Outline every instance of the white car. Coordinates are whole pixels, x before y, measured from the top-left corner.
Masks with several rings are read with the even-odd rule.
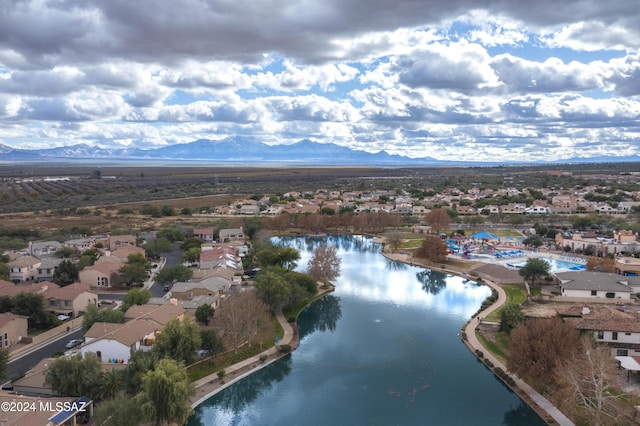
[[[69,319],[71,317],[68,315],[61,314],[57,316],[58,320],[63,321],[65,321]]]
[[[65,345],[67,349],[71,349],[76,347],[84,343],[85,342],[81,339],[74,339],[72,340],[71,340]]]

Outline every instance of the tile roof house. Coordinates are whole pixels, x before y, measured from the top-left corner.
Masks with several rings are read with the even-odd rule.
[[[28,317],[14,314],[9,312],[0,313],[0,348],[10,348],[19,343],[22,339],[28,335]]]
[[[100,322],[96,322],[85,334],[85,344],[81,346],[79,350],[83,354],[91,352],[95,354],[104,363],[123,364],[127,364],[130,358],[131,351],[140,350],[150,350],[155,340],[155,333],[163,327],[156,322],[149,319],[136,319],[122,324],[116,324]]]
[[[195,228],[193,231],[193,237],[201,239],[206,242],[210,242],[214,241],[214,229],[212,228]]]
[[[0,296],[5,296],[14,297],[20,293],[37,293],[45,295],[48,290],[58,288],[60,287],[56,284],[51,282],[46,281],[34,283],[27,283],[15,284],[4,280],[0,280]]]
[[[10,278],[13,282],[30,281],[36,281],[38,276],[38,268],[42,262],[40,259],[30,255],[23,255],[8,263]]]
[[[92,305],[97,306],[98,300],[98,294],[92,291],[88,284],[74,283],[67,286],[51,289],[47,292],[45,297],[47,305],[47,309],[56,313],[69,315],[75,318],[86,311],[87,305]]]
[[[79,279],[81,283],[86,284],[92,287],[107,288],[114,286],[117,279],[118,272],[122,264],[119,260],[116,262],[111,261],[117,258],[107,260],[110,256],[105,258],[101,258],[93,265],[85,268],[79,272]]]
[[[242,228],[232,228],[230,229],[221,229],[219,232],[219,239],[221,242],[240,241],[245,241],[245,236]]]
[[[166,325],[169,321],[178,318],[181,322],[185,314],[185,309],[179,306],[174,299],[170,303],[166,303],[160,306],[152,304],[134,305],[129,308],[125,313],[125,320],[142,319],[146,319],[154,321],[161,326]]]
[[[46,241],[42,242],[29,242],[28,252],[32,256],[39,258],[54,256],[58,250],[62,248],[62,244],[56,241]]]
[[[171,291],[171,296],[176,299],[180,305],[190,309],[192,306],[206,303],[215,307],[219,305],[220,298],[229,291],[232,283],[230,280],[217,276],[210,276],[199,281],[185,282],[179,282],[174,284]]]
[[[632,290],[628,283],[628,279],[623,276],[611,273],[607,273],[587,271],[569,271],[555,274],[560,282],[561,295],[567,297],[591,298],[610,299],[631,299]]]

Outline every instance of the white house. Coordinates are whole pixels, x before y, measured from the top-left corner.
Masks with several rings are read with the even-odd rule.
[[[629,300],[633,291],[629,285],[628,278],[617,274],[586,271],[569,271],[554,274],[560,281],[561,295],[566,297],[589,298],[612,299],[618,299]]]
[[[89,329],[85,335],[85,344],[81,346],[80,352],[84,354],[92,351],[104,363],[123,364],[127,364],[132,350],[149,350],[155,341],[155,333],[163,327],[156,322],[149,319],[137,319],[121,324],[117,324],[97,322]]]
[[[549,207],[541,206],[532,206],[534,207],[527,208],[525,211],[526,214],[550,214],[550,210]]]

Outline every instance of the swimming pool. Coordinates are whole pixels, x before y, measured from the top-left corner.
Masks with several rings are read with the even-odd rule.
[[[555,259],[549,258],[542,258],[550,264],[550,272],[575,271],[579,271],[586,270],[586,265],[578,263]],[[526,265],[526,260],[518,263],[510,263],[506,265],[517,268],[521,268]]]

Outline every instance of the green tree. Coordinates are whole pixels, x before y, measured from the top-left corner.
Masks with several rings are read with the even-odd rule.
[[[255,283],[255,287],[258,291],[261,299],[270,307],[273,312],[289,304],[293,293],[292,287],[283,276],[272,269],[261,272],[256,278]]]
[[[190,396],[194,394],[194,390],[191,385],[185,368],[172,359],[162,359],[157,363],[155,370],[147,372],[142,379],[141,391],[136,397],[146,419],[156,425],[168,423],[184,424],[191,411]]]
[[[537,278],[548,275],[550,270],[550,264],[545,260],[541,258],[529,258],[523,267],[519,269],[518,273],[526,280],[530,281],[531,286],[532,284],[533,286]]]
[[[195,361],[197,356],[197,351],[201,346],[200,330],[198,326],[189,319],[189,317],[185,317],[182,321],[175,319],[168,322],[164,327],[158,337],[154,346],[154,350],[156,350],[162,358],[170,358],[179,362],[182,362],[188,365]]]
[[[179,265],[171,267],[166,267],[161,270],[155,275],[154,279],[156,283],[162,286],[172,284],[176,282],[187,281],[192,278],[193,274],[193,270],[183,265]]]
[[[48,367],[45,378],[45,383],[50,385],[52,389],[60,395],[65,396],[81,396],[86,395],[93,399],[98,399],[99,394],[102,381],[102,373],[101,362],[93,353],[88,353],[84,355],[78,354],[70,358],[64,357],[56,358]]]
[[[214,308],[209,304],[206,303],[201,305],[196,309],[195,316],[197,321],[205,325],[208,325],[212,318],[214,314]]]
[[[134,395],[140,391],[142,384],[142,377],[149,371],[154,370],[156,365],[160,359],[159,353],[153,350],[149,351],[136,350],[131,352],[128,364],[127,364],[122,376],[123,380],[123,387],[129,394]]]
[[[500,331],[508,334],[520,324],[524,322],[525,318],[521,308],[518,304],[510,303],[503,307],[500,313]]]
[[[59,323],[54,314],[45,310],[44,297],[41,293],[31,293],[21,292],[12,298],[13,304],[13,308],[11,312],[17,315],[23,315],[28,317],[29,328],[48,328],[54,324]]]
[[[538,235],[532,235],[522,240],[522,244],[528,247],[529,246],[534,247],[532,248],[537,248],[543,245],[543,241],[541,237]]]
[[[75,255],[75,251],[72,247],[64,246],[57,250],[55,254],[57,257],[64,258],[69,258]]]
[[[65,259],[57,266],[54,272],[52,281],[62,287],[66,286],[75,282],[79,280],[79,275],[78,268],[75,263],[70,260]]]
[[[161,253],[171,252],[172,248],[172,242],[165,237],[158,237],[147,241],[144,245],[145,251],[147,256],[152,259],[156,259],[159,258]]]
[[[199,261],[200,256],[201,252],[201,248],[199,247],[192,247],[182,253],[182,261],[186,263],[195,263]]]
[[[181,248],[183,251],[187,250],[191,248],[200,248],[203,243],[205,242],[203,239],[199,238],[191,237],[193,238],[189,238],[185,239],[181,246]]]
[[[107,309],[99,309],[94,305],[90,304],[92,305],[88,305],[82,317],[83,322],[82,323],[83,329],[85,332],[91,328],[95,322],[119,323],[124,323],[124,314],[121,310]]]
[[[111,370],[102,372],[100,387],[98,394],[99,399],[103,400],[106,399],[112,399],[118,394],[122,387],[122,371],[117,370],[113,367]]]
[[[201,341],[201,348],[207,352],[211,356],[223,351],[224,349],[223,345],[216,332],[214,329],[203,329],[200,331]]]
[[[93,419],[93,424],[104,426],[137,426],[144,423],[144,416],[140,407],[136,399],[124,392],[119,392],[111,399],[104,400],[96,406]]]
[[[7,264],[3,262],[0,262],[0,280],[2,280],[9,281],[10,279],[9,268]]]
[[[162,228],[156,232],[156,238],[165,238],[171,242],[181,241],[184,239],[184,235],[180,229],[173,227],[169,227],[165,228]]]
[[[153,296],[150,290],[146,289],[136,288],[131,288],[123,297],[123,303],[121,308],[123,312],[126,312],[131,306],[136,305],[142,305],[148,302],[151,297]]]
[[[127,262],[118,271],[119,275],[118,280],[120,285],[131,286],[142,286],[145,281],[148,277],[148,273],[151,268],[151,263],[140,253],[134,253],[129,255],[128,254]]]
[[[0,378],[4,378],[6,374],[9,361],[9,357],[10,353],[8,349],[4,348],[0,350]]]

